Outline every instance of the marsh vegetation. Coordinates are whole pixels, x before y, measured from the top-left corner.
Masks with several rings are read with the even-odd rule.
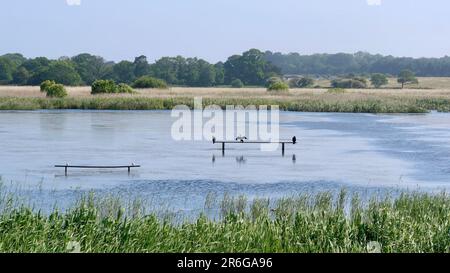
[[[154,213],[145,213],[137,201],[126,207],[122,206],[120,202],[112,197],[100,199],[91,194],[80,199],[76,205],[66,211],[55,210],[48,215],[28,206],[14,206],[14,197],[2,194],[0,200],[0,252],[71,252],[75,245],[76,251],[87,252],[254,252],[310,252],[317,253],[342,252],[450,252],[450,199],[447,194],[403,193],[394,198],[386,197],[374,197],[364,203],[357,195],[347,196],[344,190],[339,193],[326,192],[313,195],[306,194],[277,200],[261,199],[248,200],[243,196],[224,196],[221,201],[207,198],[204,212],[194,219],[186,220],[175,220],[169,216],[162,217]],[[216,218],[207,217],[208,212],[216,201],[220,212]]]

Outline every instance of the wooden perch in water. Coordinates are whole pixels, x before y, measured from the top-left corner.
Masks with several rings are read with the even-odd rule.
[[[214,136],[212,140],[214,145],[215,144],[217,143],[222,144],[222,153],[226,152],[225,151],[225,144],[282,144],[282,155],[286,154],[285,153],[285,144],[294,144],[294,146],[297,142],[297,138],[295,136],[290,140],[269,141],[248,141],[246,137],[239,137],[234,141],[218,141]]]
[[[129,165],[109,166],[90,166],[74,165],[70,165],[66,164],[64,165],[55,165],[56,168],[65,168],[65,176],[69,175],[68,174],[68,168],[72,168],[89,169],[123,169],[127,168],[129,173],[131,172],[131,168],[139,168],[142,166],[133,164]]]

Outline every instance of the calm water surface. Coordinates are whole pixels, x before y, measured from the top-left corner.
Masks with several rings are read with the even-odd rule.
[[[205,196],[209,193],[220,195],[226,193],[263,197],[277,197],[309,191],[318,191],[338,189],[343,187],[357,191],[373,191],[396,189],[442,190],[450,188],[450,114],[432,113],[424,115],[386,115],[319,113],[293,113],[285,112],[281,114],[281,138],[289,138],[296,135],[300,142],[295,146],[287,145],[285,157],[281,157],[281,152],[261,152],[258,146],[229,146],[223,158],[219,146],[208,141],[198,142],[176,142],[170,137],[171,126],[174,120],[168,111],[48,111],[16,112],[0,112],[0,173],[4,185],[20,189],[21,194],[35,199],[39,205],[48,207],[57,203],[62,205],[75,197],[77,193],[93,190],[99,193],[113,193],[150,199],[157,204],[166,204],[172,208],[182,210],[195,210],[203,207]],[[69,177],[64,177],[63,169],[55,169],[52,165],[65,163],[87,165],[141,164],[142,168],[133,170],[130,176],[123,170],[104,171],[94,170],[69,170]]]

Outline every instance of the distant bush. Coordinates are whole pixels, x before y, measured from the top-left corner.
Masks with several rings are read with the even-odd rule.
[[[118,84],[117,88],[117,92],[120,93],[135,93],[135,92],[132,87],[127,84],[123,83],[119,83],[121,84]]]
[[[313,87],[315,82],[313,78],[307,77],[303,77],[299,78],[294,78],[289,81],[289,86],[292,88],[304,88]]]
[[[345,89],[341,88],[330,88],[332,89],[329,89],[328,88],[327,93],[334,94],[340,94],[348,92]]]
[[[283,79],[279,77],[275,76],[273,77],[271,77],[266,80],[265,88],[266,86],[267,88],[273,84],[279,82],[283,82]]]
[[[372,74],[370,79],[371,83],[374,87],[379,88],[384,85],[387,85],[388,83],[388,79],[386,75],[384,74],[378,73],[374,73],[376,74]]]
[[[331,82],[331,86],[334,88],[350,88],[362,89],[367,88],[367,80],[363,78],[353,78],[351,79],[338,79],[334,80]]]
[[[243,82],[239,79],[235,79],[231,82],[231,86],[234,88],[243,88],[244,86]]]
[[[52,84],[46,88],[47,97],[53,97],[62,98],[67,96],[68,94],[63,84]]]
[[[267,90],[270,91],[287,91],[289,90],[289,86],[285,82],[279,81],[275,82],[274,82],[268,86]]]
[[[40,91],[42,92],[46,92],[48,88],[49,87],[55,84],[56,84],[56,82],[51,80],[47,80],[43,81],[40,85]]]
[[[169,87],[168,86],[166,82],[164,80],[148,76],[142,76],[134,81],[133,86],[135,88],[149,88],[166,89]]]
[[[97,80],[93,82],[91,86],[91,94],[110,93],[117,93],[118,91],[118,87],[114,81],[110,80]]]

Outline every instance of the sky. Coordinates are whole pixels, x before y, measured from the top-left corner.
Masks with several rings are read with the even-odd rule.
[[[441,57],[450,54],[450,1],[446,0],[127,0],[0,0],[0,54],[19,52],[28,57],[45,56],[51,58],[74,55],[85,52],[102,56],[109,60],[132,60],[135,56],[146,55],[151,62],[163,56],[182,55],[188,57],[200,57],[211,62],[224,61],[230,56],[252,48],[286,53],[297,52],[301,54],[346,52],[351,53],[362,51],[387,55],[417,57]]]

